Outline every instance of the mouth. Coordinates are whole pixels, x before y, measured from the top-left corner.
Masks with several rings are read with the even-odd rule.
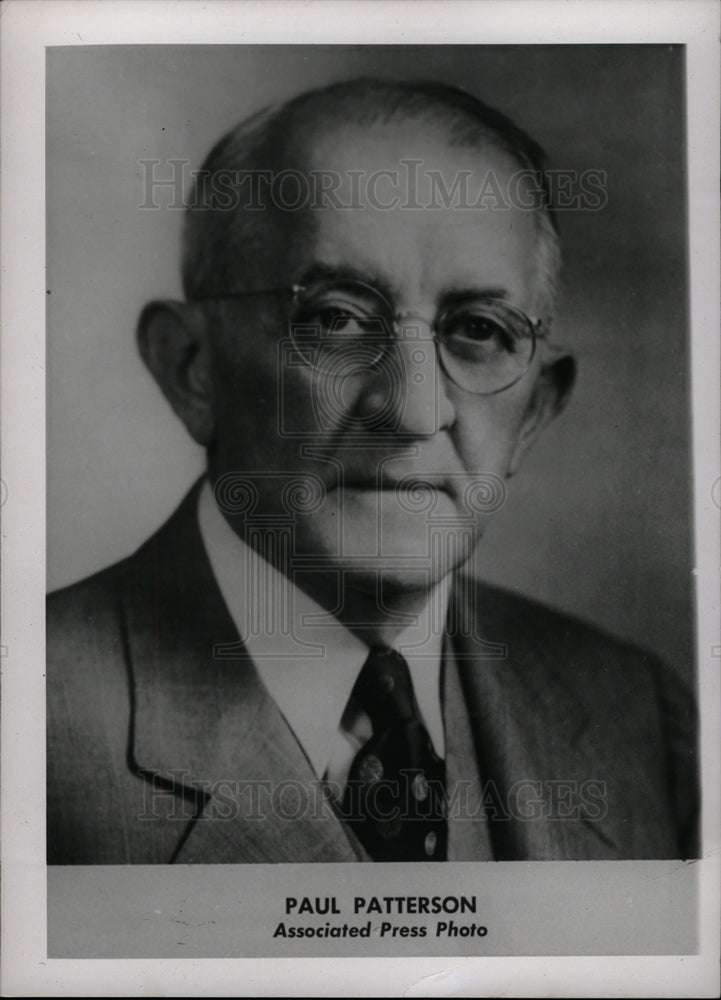
[[[423,493],[444,493],[454,500],[454,494],[445,478],[439,477],[416,475],[408,475],[401,477],[380,476],[348,477],[338,484],[339,489],[392,493],[400,495],[405,494],[413,496],[417,496]]]

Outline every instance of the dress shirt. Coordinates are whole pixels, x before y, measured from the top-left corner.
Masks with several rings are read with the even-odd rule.
[[[369,717],[347,703],[370,647],[248,545],[231,528],[218,507],[207,479],[200,493],[198,513],[200,531],[213,573],[231,616],[265,686],[294,733],[317,776],[344,785],[353,757],[372,731]],[[393,645],[407,660],[421,716],[438,755],[444,757],[445,746],[440,693],[441,652],[449,591],[447,578],[431,591],[428,602],[413,624],[400,633]]]

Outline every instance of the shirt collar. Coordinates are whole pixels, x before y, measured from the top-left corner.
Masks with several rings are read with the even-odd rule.
[[[214,575],[234,623],[266,687],[293,730],[319,778],[325,773],[333,741],[356,679],[368,654],[369,647],[248,545],[230,528],[215,501],[207,479],[200,493],[198,513],[200,531]],[[440,697],[440,673],[442,640],[449,594],[447,578],[432,591],[429,601],[414,623],[400,634],[393,646],[404,655],[408,663],[419,708],[437,753],[444,756],[444,738]]]

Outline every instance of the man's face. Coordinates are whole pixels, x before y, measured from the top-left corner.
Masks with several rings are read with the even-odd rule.
[[[438,204],[431,208],[408,207],[402,180],[409,173],[400,160],[421,159],[420,176],[435,170],[449,192],[461,171],[471,172],[468,204],[474,205],[491,170],[503,190],[516,165],[489,144],[482,151],[451,147],[433,128],[409,124],[337,129],[314,143],[309,167],[336,172],[342,181],[337,196],[344,205],[362,195],[353,208],[328,207],[294,216],[288,238],[278,249],[275,273],[240,274],[236,291],[291,286],[321,273],[362,280],[385,291],[396,312],[414,314],[400,323],[396,337],[380,364],[344,375],[308,366],[287,340],[289,295],[255,296],[222,304],[222,321],[213,338],[213,367],[215,438],[210,453],[210,472],[217,496],[236,531],[247,538],[255,527],[276,527],[291,531],[291,556],[319,558],[327,571],[344,571],[347,585],[370,589],[380,577],[386,587],[416,589],[432,585],[469,557],[491,512],[502,504],[505,482],[540,374],[540,344],[528,372],[514,385],[498,394],[477,395],[455,386],[440,369],[428,322],[461,292],[501,297],[531,315],[534,309],[536,239],[532,214],[513,207],[498,209]],[[375,173],[398,170],[399,186]],[[421,183],[415,198],[425,204],[431,191]],[[356,177],[380,177],[373,191]],[[256,502],[239,502],[246,485]],[[393,208],[383,208],[395,193],[402,203]]]

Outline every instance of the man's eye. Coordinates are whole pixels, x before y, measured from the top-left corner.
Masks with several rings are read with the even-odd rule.
[[[336,334],[350,334],[357,333],[362,327],[362,316],[342,306],[326,306],[318,312],[319,324],[324,331]]]
[[[363,337],[380,332],[379,320],[371,314],[347,304],[336,304],[330,303],[317,305],[307,309],[299,319],[303,326],[313,329],[321,336],[330,336],[346,338]]]
[[[470,347],[475,345],[489,349],[512,351],[514,347],[513,338],[505,327],[495,320],[486,316],[480,316],[476,314],[456,314],[447,321],[445,332],[445,339],[450,343],[457,343],[462,346]]]
[[[467,317],[461,325],[461,331],[462,335],[475,341],[489,341],[503,336],[503,329],[496,324],[484,318]]]

